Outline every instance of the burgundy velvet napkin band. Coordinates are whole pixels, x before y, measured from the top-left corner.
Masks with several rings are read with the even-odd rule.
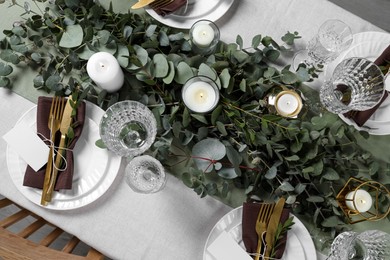
[[[364,111],[354,111],[354,113],[348,112],[343,115],[355,121],[355,123],[359,126],[363,126],[366,122],[374,113],[388,96],[388,92],[386,90],[385,93],[379,103],[375,106],[374,107]],[[381,66],[385,66],[385,65],[390,63],[390,44],[374,62],[376,65]],[[354,116],[349,116],[352,114]]]
[[[81,102],[78,107],[76,116],[74,120],[74,138],[68,146],[70,150],[66,150],[67,168],[63,171],[59,171],[56,184],[54,190],[64,189],[71,189],[72,185],[74,165],[73,152],[71,151],[75,146],[77,141],[81,135],[84,123],[85,115],[85,103]],[[52,99],[51,97],[39,97],[37,107],[37,116],[36,120],[37,124],[37,132],[44,136],[45,138],[50,139],[50,131],[48,127],[48,120]],[[27,166],[24,177],[23,185],[26,186],[42,189],[46,169],[46,165],[36,172],[29,166]],[[56,135],[56,141],[59,142],[60,134]],[[50,145],[49,141],[45,141],[46,145]],[[58,143],[55,144],[58,146]]]
[[[187,3],[187,0],[176,0],[171,3],[162,7],[158,8],[152,8],[156,13],[162,16],[164,16],[176,11],[177,10],[183,6]]]
[[[255,228],[258,215],[260,208],[261,203],[245,202],[243,205],[242,228],[242,238],[245,246],[248,253],[253,253],[257,251],[258,236]],[[287,233],[280,241],[280,245],[277,249],[275,256],[276,258],[280,259],[283,255],[286,246],[287,238]],[[289,217],[290,210],[285,208],[284,208],[280,219],[280,223],[284,223]]]

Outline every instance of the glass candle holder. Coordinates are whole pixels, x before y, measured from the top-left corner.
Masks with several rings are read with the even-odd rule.
[[[207,77],[203,76],[195,76],[197,77],[190,78],[184,85],[182,89],[182,97],[183,101],[187,108],[196,113],[205,113],[210,111],[214,109],[217,105],[219,101],[219,92],[218,87],[215,82],[211,79]]]
[[[166,176],[165,171],[162,165],[159,161],[152,157],[148,155],[143,155],[134,158],[130,161],[125,170],[125,178],[126,182],[134,191],[147,194],[154,193],[161,190],[164,186],[166,182]]]
[[[365,181],[351,177],[340,191],[336,197],[336,199],[340,207],[350,224],[352,224],[364,221],[376,221],[384,218],[390,213],[390,194],[387,188],[382,184],[378,182],[370,180],[369,181]]]
[[[216,24],[211,21],[207,20],[200,20],[195,22],[190,29],[189,34],[190,40],[192,45],[192,49],[195,53],[206,55],[211,53],[215,51],[217,45],[220,39],[220,33],[219,29]]]
[[[302,100],[300,96],[295,91],[289,90],[284,90],[277,94],[274,101],[274,105],[276,110],[279,115],[286,117],[294,118],[298,115],[302,108]]]

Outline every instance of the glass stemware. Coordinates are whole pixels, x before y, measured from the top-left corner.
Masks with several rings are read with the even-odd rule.
[[[309,41],[306,49],[301,51],[297,52],[293,59],[293,69],[297,70],[300,64],[304,64],[308,66],[312,66],[315,67],[320,64],[324,65],[325,64],[336,59],[339,54],[345,50],[351,45],[352,41],[352,32],[349,26],[343,22],[335,19],[331,19],[324,22],[320,27],[317,33],[314,38]]]
[[[332,75],[331,79],[325,81],[320,90],[320,100],[327,110],[333,113],[339,114],[348,112],[352,110],[363,111],[372,108],[380,101],[384,94],[385,90],[384,81],[384,77],[379,67],[375,64],[367,59],[354,57],[345,60],[337,65]]]
[[[120,156],[135,156],[143,153],[152,145],[155,139],[157,131],[157,122],[152,112],[144,105],[136,101],[131,101],[122,101],[115,104],[108,108],[101,120],[99,128],[102,140],[109,150]]]
[[[164,187],[166,180],[166,175],[164,169],[162,165],[159,161],[152,157],[148,155],[142,155],[134,158],[130,161],[125,170],[125,176],[126,182],[134,191],[142,193],[154,193],[160,190]]]
[[[383,260],[390,259],[390,234],[377,230],[369,230],[361,233],[350,231],[344,232],[337,236],[333,243],[332,243],[330,255],[328,256],[327,260]]]

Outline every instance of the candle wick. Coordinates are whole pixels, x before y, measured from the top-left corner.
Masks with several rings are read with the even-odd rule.
[[[290,101],[287,101],[287,105],[290,105]]]

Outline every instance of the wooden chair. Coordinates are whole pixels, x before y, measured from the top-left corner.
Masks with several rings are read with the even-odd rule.
[[[4,198],[0,200],[0,208],[3,216],[6,211],[5,217],[0,217],[0,259],[52,259],[59,260],[64,259],[68,260],[79,259],[105,259],[104,255],[87,245],[88,252],[83,256],[72,253],[80,241],[77,237],[70,235],[59,228],[49,223],[42,218],[27,210],[17,205],[8,199]],[[19,230],[24,221],[28,225],[17,232],[12,232],[11,229],[16,229],[15,224],[19,223]],[[32,241],[31,237],[37,236],[37,232],[42,239],[37,243]],[[65,245],[61,248],[57,249],[50,245],[56,244],[56,248],[60,244],[64,244],[65,240]],[[49,231],[49,234],[45,234],[45,232]],[[61,241],[54,243],[57,240]]]

